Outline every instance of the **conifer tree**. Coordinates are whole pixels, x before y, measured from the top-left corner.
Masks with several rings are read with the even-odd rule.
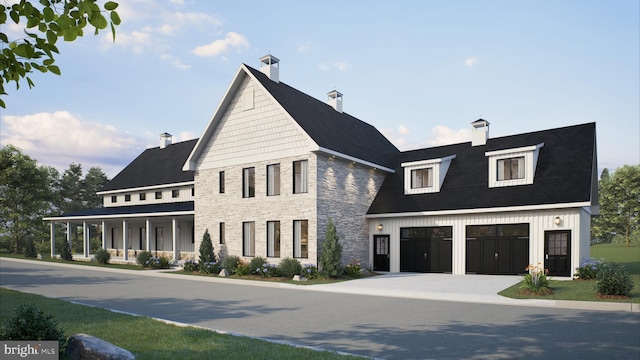
[[[70,245],[68,241],[66,240],[64,240],[60,255],[61,259],[68,261],[72,261],[73,257],[71,251]]]
[[[214,252],[214,248],[209,234],[207,229],[204,234],[202,242],[201,242],[199,250],[200,254],[199,258],[200,264],[211,262],[215,262],[216,258]]]
[[[322,267],[322,272],[332,278],[340,277],[343,273],[344,269],[342,265],[342,247],[339,242],[339,238],[336,233],[336,229],[331,219],[329,219],[325,233],[325,239],[322,246],[322,252],[320,258],[320,263]]]

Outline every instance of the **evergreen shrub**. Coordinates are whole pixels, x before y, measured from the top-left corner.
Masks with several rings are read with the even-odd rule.
[[[28,258],[36,258],[37,256],[37,250],[33,239],[27,239],[25,244],[24,251],[24,256]]]
[[[297,259],[287,257],[282,259],[277,268],[278,273],[282,276],[286,278],[291,279],[295,275],[300,275],[302,272],[302,267],[300,263]]]
[[[61,259],[67,261],[72,261],[73,259],[69,242],[66,240],[64,240],[63,243],[60,254]]]
[[[45,340],[52,341],[58,341],[62,352],[66,344],[66,338],[62,329],[58,327],[58,324],[52,315],[48,315],[41,311],[33,304],[27,303],[21,305],[16,308],[14,317],[9,320],[8,324],[0,329],[0,340],[15,341],[41,341]]]
[[[329,219],[325,233],[325,239],[322,245],[322,250],[320,258],[320,263],[323,274],[331,278],[339,278],[343,273],[344,269],[342,266],[342,247],[339,242],[339,238],[336,233],[336,229],[331,219]]]
[[[597,282],[595,286],[598,293],[602,295],[629,296],[633,287],[633,281],[622,265],[614,262],[603,264],[597,275]]]
[[[108,264],[111,256],[109,252],[101,247],[96,250],[95,255],[95,259],[98,263],[103,264]]]
[[[237,268],[241,261],[239,257],[234,255],[230,255],[225,258],[224,259],[222,263],[222,268],[226,269],[230,274],[235,273],[236,268]]]
[[[148,251],[140,251],[136,257],[136,262],[140,265],[144,267],[149,267],[149,260],[152,256],[152,254]]]
[[[208,229],[207,229],[203,235],[203,239],[200,245],[199,250],[200,255],[199,256],[199,262],[202,263],[216,262],[216,255],[215,257],[214,249]]]

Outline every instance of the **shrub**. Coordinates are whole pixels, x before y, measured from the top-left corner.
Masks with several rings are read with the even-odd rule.
[[[238,266],[234,269],[234,273],[239,276],[245,276],[250,274],[251,270],[250,263],[247,263],[241,260],[237,265]]]
[[[192,272],[197,271],[199,270],[199,266],[197,261],[195,260],[187,260],[183,265],[183,270],[187,272]]]
[[[530,265],[524,270],[528,271],[523,280],[523,283],[520,287],[531,293],[540,295],[544,295],[548,294],[552,291],[550,287],[550,282],[547,276],[548,270],[541,267],[539,262],[538,266]]]
[[[342,248],[339,242],[339,239],[336,233],[336,229],[331,219],[329,219],[325,233],[325,239],[322,245],[322,252],[320,258],[320,262],[322,270],[328,277],[335,278],[340,277],[344,270],[341,263],[342,259]]]
[[[199,265],[199,270],[201,274],[218,274],[221,270],[222,268],[219,263],[215,262],[207,262]]]
[[[172,266],[170,259],[162,256],[158,257],[150,257],[147,261],[147,266],[151,268],[152,269],[168,269]]]
[[[102,248],[98,248],[95,253],[95,259],[98,263],[103,264],[108,264],[110,260],[111,255],[108,251]]]
[[[199,258],[200,263],[216,262],[216,256],[215,258],[214,248],[207,228],[203,236],[203,239],[200,245],[199,250],[200,253]]]
[[[241,261],[239,257],[234,255],[230,255],[230,256],[225,257],[222,263],[222,268],[226,269],[230,274],[234,273],[240,262]]]
[[[144,267],[148,267],[149,266],[148,262],[152,255],[149,251],[142,251],[137,255],[136,260],[136,262],[140,265]]]
[[[62,245],[60,256],[62,260],[68,261],[72,261],[73,259],[69,242],[66,240],[63,241],[63,247]]]
[[[302,271],[302,267],[300,263],[297,259],[287,257],[282,259],[278,266],[277,265],[277,270],[281,276],[291,279],[295,275],[300,275]]]
[[[277,266],[274,264],[269,263],[265,263],[260,267],[251,272],[259,275],[262,277],[274,277],[278,276]]]
[[[33,239],[27,239],[23,251],[25,257],[30,258],[36,258],[37,256],[37,250]]]
[[[59,328],[57,322],[52,315],[46,315],[33,304],[22,304],[16,308],[14,317],[9,320],[8,324],[1,329],[0,334],[0,340],[18,341],[33,340],[41,341],[45,340],[58,341],[60,345],[60,350],[64,349],[66,342],[63,330]]]
[[[599,260],[592,257],[588,259],[583,259],[583,261],[580,266],[581,267],[576,268],[576,272],[574,275],[575,278],[583,280],[587,280],[596,279],[597,273],[602,267],[604,258]]]
[[[360,277],[361,275],[362,267],[358,260],[354,259],[352,259],[348,265],[344,268],[344,272],[349,276],[355,278]]]
[[[312,264],[303,264],[301,273],[305,278],[309,279],[313,279],[318,278],[318,270],[316,266]]]
[[[598,293],[602,295],[629,296],[633,286],[633,281],[622,265],[614,262],[603,264],[597,274],[597,282],[595,286]]]
[[[252,258],[249,264],[250,266],[250,272],[255,274],[256,270],[260,269],[264,266],[263,265],[267,263],[267,259],[263,257],[259,256]]]

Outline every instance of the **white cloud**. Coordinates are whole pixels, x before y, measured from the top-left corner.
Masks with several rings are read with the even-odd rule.
[[[314,49],[314,47],[310,45],[302,45],[297,48],[298,52],[302,53],[310,51]]]
[[[141,152],[141,140],[118,130],[108,125],[85,121],[67,111],[58,111],[53,113],[45,112],[22,116],[5,116],[1,118],[3,131],[1,141],[2,145],[11,144],[18,147],[26,154],[35,159],[41,164],[52,166],[63,172],[72,163],[81,164],[85,170],[95,166],[99,167],[111,178]]]
[[[346,72],[348,69],[352,67],[352,64],[345,62],[333,62],[328,64],[326,63],[320,63],[319,65],[319,69],[324,71],[328,71],[332,69],[336,69],[342,72]]]
[[[409,132],[408,128],[404,125],[399,125],[398,129],[398,133],[401,135],[408,135],[409,133]]]
[[[178,69],[187,70],[191,68],[191,66],[187,64],[185,64],[178,58],[172,55],[168,54],[165,53],[160,56],[161,59],[170,63]]]
[[[454,130],[442,125],[438,125],[433,128],[427,138],[425,139],[423,134],[418,134],[412,133],[408,127],[404,125],[400,125],[397,130],[389,129],[381,129],[382,134],[390,140],[396,147],[402,151],[453,144],[471,141],[471,130],[468,129]],[[422,140],[414,140],[418,138]]]
[[[471,137],[471,129],[466,129],[454,130],[442,125],[438,125],[431,130],[431,135],[426,142],[428,146],[438,146],[459,143],[466,142],[470,141]]]
[[[192,52],[196,55],[204,57],[214,57],[227,52],[232,48],[236,48],[249,47],[250,43],[245,36],[234,32],[229,32],[224,39],[218,39],[207,45],[199,46],[195,48]]]
[[[474,67],[477,62],[477,58],[473,57],[472,57],[465,60],[465,65],[468,67]]]

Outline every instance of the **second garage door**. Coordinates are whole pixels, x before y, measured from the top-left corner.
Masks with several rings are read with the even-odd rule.
[[[466,273],[489,274],[523,274],[529,263],[529,224],[509,224],[507,225],[475,225],[466,227],[467,238],[466,243]]]

